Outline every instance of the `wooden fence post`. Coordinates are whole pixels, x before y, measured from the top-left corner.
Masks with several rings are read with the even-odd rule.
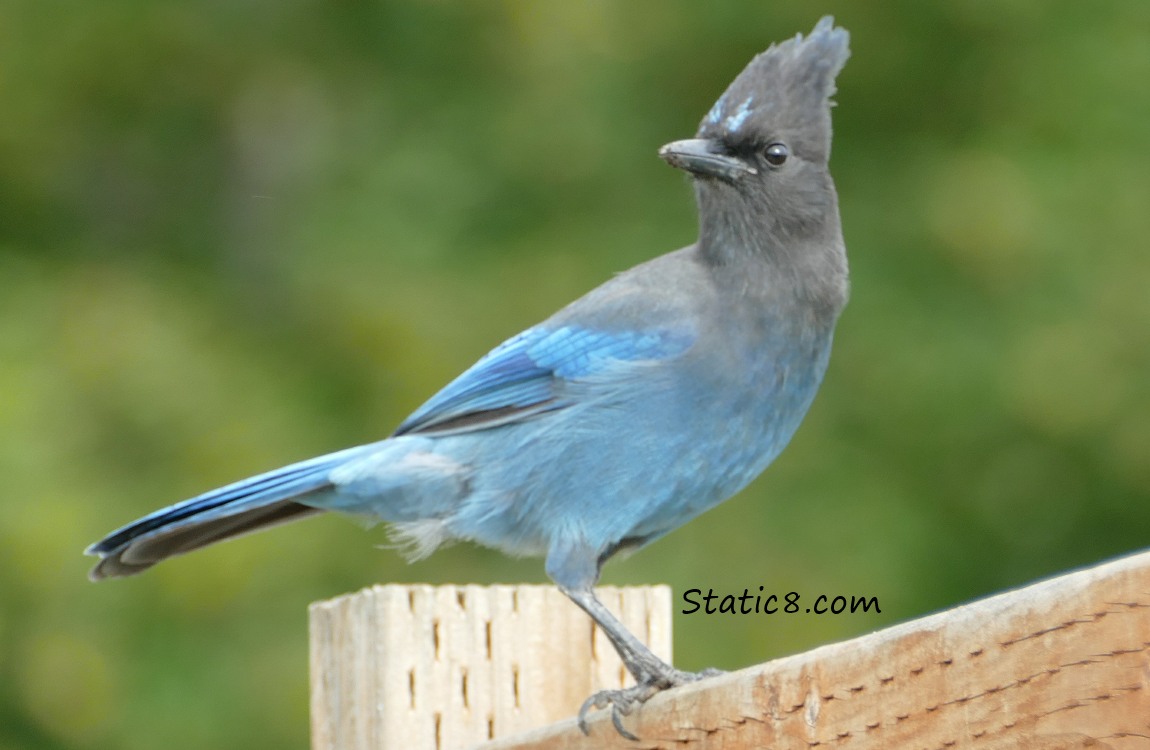
[[[452,750],[535,728],[572,716],[591,691],[631,684],[614,649],[589,618],[553,586],[470,586],[381,585],[329,601],[315,603],[310,607],[312,750]],[[666,660],[671,656],[671,596],[667,586],[635,588],[600,587],[597,595],[639,638]]]
[[[1144,552],[1012,591],[867,635],[658,694],[625,721],[639,744],[617,735],[605,710],[592,713],[590,738],[578,731],[573,718],[580,702],[596,688],[618,686],[622,669],[602,635],[593,636],[588,619],[551,587],[380,587],[312,607],[313,750],[458,748],[491,738],[482,750],[572,750],[576,748],[745,748],[855,750],[906,748],[1001,750],[1008,748],[1150,748],[1150,552]],[[670,655],[670,591],[661,587],[603,596],[635,632],[665,658]],[[527,731],[527,727],[558,719],[557,723]]]

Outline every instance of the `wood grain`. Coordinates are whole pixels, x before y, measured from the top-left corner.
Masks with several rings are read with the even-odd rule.
[[[854,750],[877,748],[921,749],[1090,748],[1149,749],[1150,739],[1150,553],[1142,553],[1015,590],[859,638],[739,671],[656,696],[625,722],[641,742],[628,742],[615,733],[604,711],[594,715],[591,737],[584,737],[571,720],[481,746],[486,750],[605,748],[746,748]]]
[[[593,691],[630,685],[630,679],[613,648],[588,617],[553,586],[470,586],[384,585],[310,606],[312,750],[375,750],[386,748],[441,750],[469,747],[494,737],[502,737],[570,717]],[[657,654],[669,660],[671,649],[671,601],[668,587],[597,588],[599,599]]]

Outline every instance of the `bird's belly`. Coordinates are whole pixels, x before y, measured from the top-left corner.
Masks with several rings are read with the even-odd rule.
[[[469,435],[444,438],[457,444],[452,454],[466,453],[474,470],[471,490],[448,522],[452,535],[520,554],[543,554],[557,534],[580,534],[594,548],[607,549],[627,538],[650,539],[664,534],[738,492],[767,467],[787,444],[811,403],[826,364],[823,357],[808,358],[800,368],[783,359],[783,364],[745,370],[746,381],[724,389],[693,380],[680,387],[660,381],[608,400],[590,401],[525,422]]]

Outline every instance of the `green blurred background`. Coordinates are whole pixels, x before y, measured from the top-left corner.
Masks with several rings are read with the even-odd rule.
[[[853,57],[840,78],[833,159],[855,283],[824,388],[789,451],[744,494],[630,559],[608,565],[604,582],[818,593],[879,596],[881,616],[675,617],[678,665],[740,667],[843,638],[1145,546],[1150,539],[1150,166],[1150,5],[1143,0],[892,2],[334,2],[14,1],[0,6],[0,749],[307,747],[306,604],[378,582],[543,582],[542,564],[459,545],[411,567],[385,549],[386,533],[328,516],[220,546],[130,580],[88,584],[84,545],[151,509],[261,470],[379,437],[484,351],[627,266],[693,241],[696,221],[688,182],[654,156],[661,143],[686,136],[752,54],[833,12],[852,33]]]

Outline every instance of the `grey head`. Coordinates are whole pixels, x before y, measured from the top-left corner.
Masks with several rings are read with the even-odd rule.
[[[849,57],[848,33],[827,16],[819,21],[809,36],[798,35],[758,54],[729,86],[701,122],[695,138],[666,144],[659,153],[666,162],[691,174],[695,182],[700,215],[700,248],[706,257],[720,263],[732,260],[748,250],[775,256],[797,251],[807,240],[836,245],[842,255],[836,193],[828,170],[831,142],[830,97],[835,93],[835,78]],[[841,269],[845,280],[845,257]]]

